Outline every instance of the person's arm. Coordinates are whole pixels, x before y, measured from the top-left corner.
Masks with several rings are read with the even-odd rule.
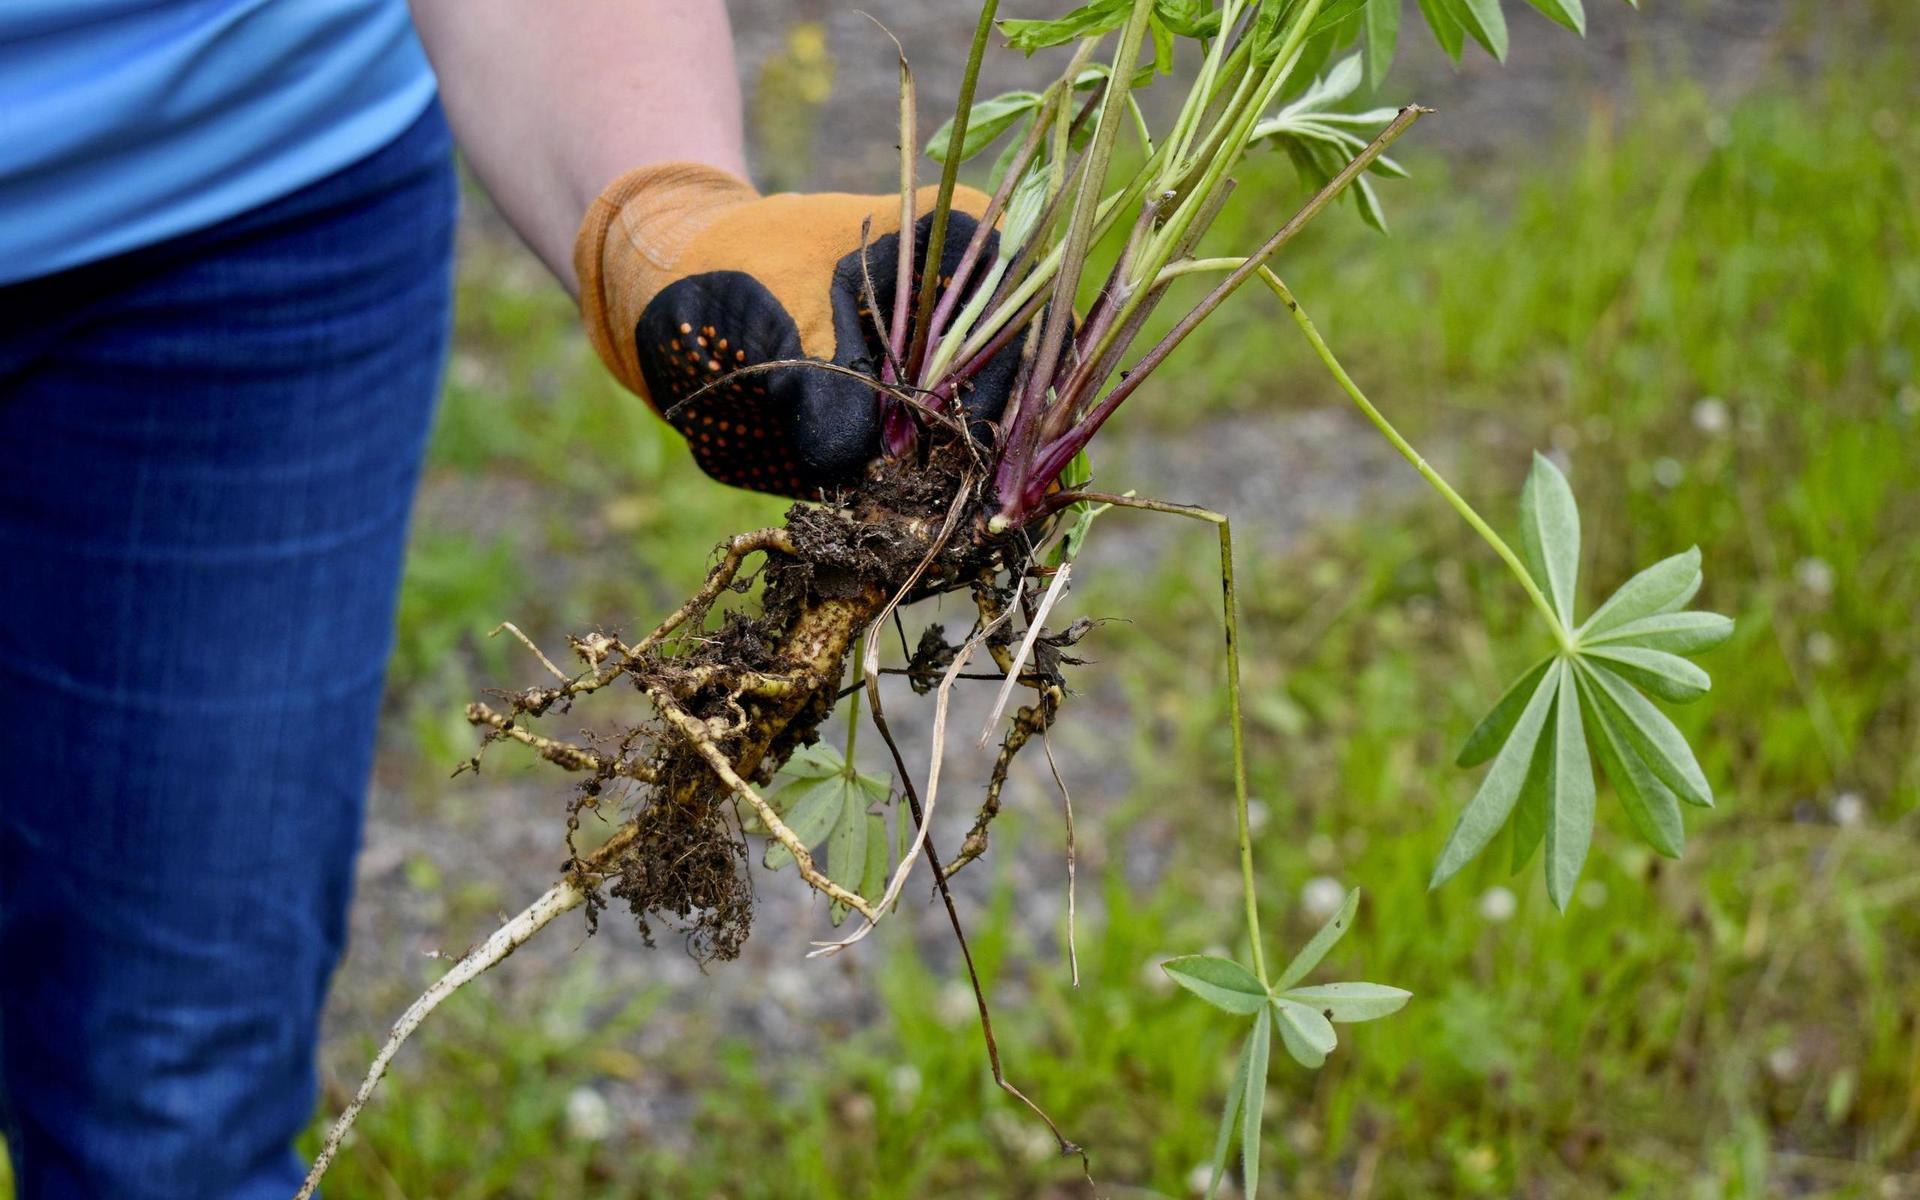
[[[472,168],[513,227],[573,294],[579,293],[573,255],[576,233],[589,206],[612,180],[633,168],[663,162],[699,162],[745,177],[741,107],[727,15],[719,0],[411,0],[414,20],[436,73],[453,130]]]

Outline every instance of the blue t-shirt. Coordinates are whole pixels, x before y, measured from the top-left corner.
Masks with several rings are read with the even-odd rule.
[[[435,84],[403,0],[0,0],[0,284],[46,274],[197,230],[285,195],[369,155],[405,130],[430,104]]]

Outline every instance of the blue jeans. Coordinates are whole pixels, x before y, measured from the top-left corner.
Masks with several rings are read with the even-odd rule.
[[[313,1112],[317,1018],[342,946],[408,518],[448,338],[456,194],[446,124],[436,104],[395,143],[324,181],[210,229],[83,268],[0,288],[0,866],[0,1111],[22,1198],[287,1198],[304,1173],[291,1144]]]

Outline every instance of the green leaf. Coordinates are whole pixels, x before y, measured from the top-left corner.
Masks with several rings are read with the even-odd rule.
[[[1712,792],[1685,738],[1665,715],[1621,677],[1601,665],[1582,659],[1579,664],[1596,686],[1596,697],[1618,723],[1627,745],[1648,766],[1655,776],[1682,800],[1700,807],[1712,807]]]
[[[1309,30],[1309,36],[1326,32],[1359,13],[1370,4],[1370,0],[1326,0],[1317,14]]]
[[[1701,557],[1697,546],[1667,558],[1641,571],[1625,583],[1594,612],[1577,632],[1581,640],[1602,635],[1621,626],[1658,613],[1691,588],[1697,589]]]
[[[1156,17],[1174,33],[1189,38],[1211,38],[1220,32],[1221,13],[1207,0],[1156,0]]]
[[[1504,61],[1508,47],[1508,31],[1499,0],[1449,0],[1452,10],[1463,27],[1492,54],[1496,60]]]
[[[1550,460],[1536,451],[1521,497],[1522,542],[1527,564],[1538,586],[1548,594],[1564,627],[1574,628],[1575,589],[1580,553],[1580,526],[1576,502],[1564,476]]]
[[[1512,818],[1512,844],[1510,858],[1510,872],[1517,875],[1526,865],[1545,838],[1551,806],[1550,794],[1554,762],[1553,738],[1544,735],[1536,745]]]
[[[1205,1193],[1206,1200],[1213,1200],[1223,1175],[1226,1160],[1239,1110],[1250,1074],[1251,1060],[1254,1046],[1251,1033],[1243,1044],[1228,1091],[1217,1133],[1208,1186]]]
[[[1061,44],[1081,38],[1106,33],[1124,24],[1132,9],[1131,0],[1094,0],[1054,20],[1030,20],[1008,19],[997,22],[1009,46],[1021,50],[1030,55],[1040,49]]]
[[[1178,957],[1162,963],[1162,969],[1181,986],[1220,1009],[1243,1015],[1259,1011],[1268,998],[1268,991],[1250,970],[1229,959],[1203,955]]]
[[[1399,1011],[1411,997],[1411,993],[1398,988],[1366,982],[1342,982],[1294,989],[1282,993],[1281,999],[1291,1000],[1320,1011],[1324,1017],[1333,1022],[1354,1023],[1378,1019]]]
[[[1446,0],[1417,0],[1420,9],[1437,42],[1445,53],[1456,62],[1460,59],[1464,45],[1465,30],[1448,7]]]
[[[841,811],[829,839],[827,873],[831,881],[850,891],[858,892],[863,885],[868,862],[867,838],[869,831],[868,817],[861,797],[865,790],[849,786],[843,788]],[[836,900],[830,906],[830,920],[837,926],[851,909]]]
[[[1553,742],[1554,763],[1546,838],[1547,892],[1557,908],[1564,912],[1570,901],[1590,845],[1595,807],[1595,787],[1573,672],[1565,667],[1558,672],[1559,681]]]
[[[1363,37],[1365,78],[1368,90],[1377,90],[1387,75],[1393,59],[1396,45],[1402,0],[1370,0],[1364,12],[1364,32]]]
[[[1435,866],[1428,889],[1437,888],[1480,852],[1505,822],[1521,792],[1547,716],[1556,695],[1563,664],[1556,660],[1542,677],[1504,745],[1495,756],[1484,781],[1461,814]]]
[[[1586,29],[1585,17],[1581,0],[1527,0],[1533,7],[1554,21],[1579,35],[1584,36]]]
[[[1291,1056],[1302,1065],[1310,1069],[1318,1069],[1337,1044],[1337,1036],[1331,1024],[1320,1009],[1282,998],[1275,998],[1272,1003],[1278,1014],[1282,1041]]]
[[[1658,614],[1625,624],[1589,642],[1588,647],[1603,645],[1632,645],[1684,656],[1696,655],[1716,647],[1730,637],[1736,627],[1731,619],[1719,614],[1704,612],[1674,612]]]
[[[866,859],[858,893],[869,900],[876,900],[883,895],[891,872],[892,863],[885,818],[876,814],[866,814],[867,829],[866,840]]]
[[[1614,671],[1644,690],[1669,701],[1684,703],[1697,699],[1710,690],[1711,682],[1707,672],[1685,659],[1663,651],[1628,645],[1598,645],[1584,648],[1583,652],[1588,658],[1605,660]]]
[[[1249,1040],[1250,1051],[1247,1076],[1244,1082],[1245,1093],[1241,1106],[1243,1118],[1242,1138],[1243,1188],[1246,1200],[1256,1200],[1259,1182],[1262,1126],[1271,1037],[1271,1019],[1264,1005],[1256,1016]]]
[[[1541,660],[1515,681],[1469,736],[1455,760],[1456,767],[1471,768],[1490,759],[1511,731],[1536,688],[1540,678],[1555,660],[1550,657]]]
[[[792,830],[801,843],[811,849],[830,833],[844,807],[846,789],[843,776],[836,775],[825,779],[803,780],[797,782],[801,794],[781,814],[783,822]],[[776,841],[769,843],[762,862],[768,870],[780,870],[795,860],[786,846]],[[779,793],[783,798],[796,789],[791,785]]]
[[[1359,888],[1350,890],[1338,910],[1331,916],[1287,965],[1276,980],[1275,989],[1290,988],[1314,969],[1351,926],[1360,898]]]
[[[1661,854],[1678,859],[1684,846],[1684,827],[1676,798],[1633,751],[1613,715],[1595,696],[1595,685],[1584,671],[1578,678],[1583,710],[1594,731],[1593,746],[1626,811],[1644,840]]]
[[[844,773],[846,768],[844,760],[838,748],[823,742],[819,742],[796,750],[777,774],[781,780],[825,779]],[[780,811],[780,806],[776,800],[774,807]]]
[[[971,110],[961,149],[961,160],[965,161],[977,155],[1015,124],[1038,107],[1041,97],[1035,92],[1014,90],[976,103]],[[944,164],[952,132],[953,118],[949,118],[928,139],[925,152],[932,160]]]

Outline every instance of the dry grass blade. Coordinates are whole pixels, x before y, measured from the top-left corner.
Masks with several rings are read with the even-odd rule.
[[[1072,563],[1064,561],[1057,570],[1028,626],[1026,633],[997,694],[994,704],[976,744],[985,747],[1003,716],[1012,691],[1037,640],[1044,630],[1044,624],[1056,602],[1065,592],[1071,572]]]

